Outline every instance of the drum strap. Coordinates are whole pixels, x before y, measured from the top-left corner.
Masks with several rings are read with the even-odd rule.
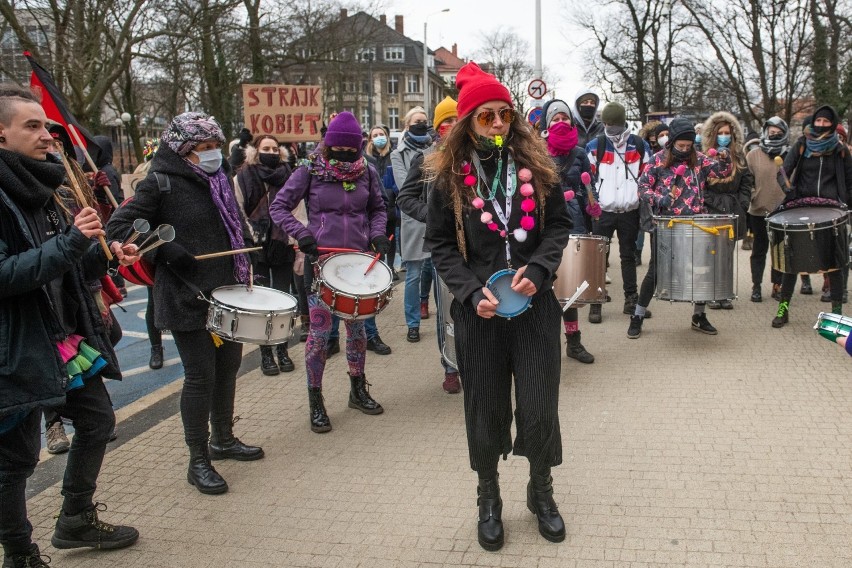
[[[725,225],[714,227],[707,227],[697,224],[693,221],[688,219],[679,219],[671,218],[668,223],[667,228],[672,228],[675,223],[690,225],[715,236],[719,236],[722,231],[727,231],[729,240],[733,240],[735,236],[733,225]]]

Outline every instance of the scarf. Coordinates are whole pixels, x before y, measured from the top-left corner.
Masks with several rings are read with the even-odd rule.
[[[565,122],[559,122],[554,124],[547,130],[548,134],[546,139],[548,151],[551,156],[567,155],[578,144],[578,130],[573,126]]]
[[[310,174],[316,176],[319,180],[331,182],[343,182],[344,191],[352,191],[356,188],[355,180],[359,179],[365,173],[367,164],[366,159],[362,156],[353,162],[345,162],[334,160],[327,160],[321,151],[310,155],[307,159],[302,160],[301,164],[307,167]]]
[[[65,178],[65,168],[60,164],[56,163],[54,158],[49,157],[45,160],[38,160],[27,157],[18,153],[0,149],[0,188],[7,193],[18,206],[31,211],[35,211],[44,207],[54,195],[55,190],[62,184]]]
[[[774,140],[766,137],[760,139],[759,146],[766,154],[773,157],[778,156],[782,156],[789,150],[788,141],[788,137],[786,134],[783,138]]]
[[[804,157],[820,157],[832,153],[835,149],[839,142],[836,131],[830,131],[818,136],[813,132],[812,125],[807,125],[804,130],[804,134],[806,143],[806,147],[804,151]]]
[[[209,182],[211,198],[216,206],[227,232],[232,250],[240,249],[245,247],[243,236],[241,218],[233,191],[222,167],[213,174],[208,174],[202,170],[198,166],[187,160],[187,162],[196,173]],[[249,284],[249,263],[246,255],[242,254],[233,255],[234,275],[238,282],[245,284]]]
[[[403,142],[406,147],[417,152],[421,152],[432,144],[432,139],[430,135],[416,136],[407,131],[403,136]]]

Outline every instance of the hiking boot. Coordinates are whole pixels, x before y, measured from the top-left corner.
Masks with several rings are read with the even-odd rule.
[[[552,478],[549,473],[545,475],[531,474],[527,489],[527,507],[537,517],[539,533],[549,542],[562,542],[565,538],[565,525],[553,497]]]
[[[4,555],[2,568],[47,568],[51,561],[50,557],[46,555],[41,555],[38,547],[35,543],[31,543],[29,551],[22,553],[17,553],[9,555]]]
[[[741,250],[752,250],[753,248],[753,243],[754,239],[753,235],[749,234],[743,239],[743,240],[741,248],[743,249]]]
[[[571,334],[566,334],[567,343],[566,348],[566,355],[570,358],[575,359],[582,363],[589,364],[594,362],[594,356],[587,351],[581,342],[581,332],[578,331]]]
[[[429,304],[428,299],[420,302],[420,315],[421,319],[429,319]]]
[[[46,431],[47,451],[51,454],[59,454],[67,452],[70,447],[70,443],[65,432],[63,423],[60,420],[51,425]]]
[[[813,289],[811,284],[810,275],[801,275],[801,284],[800,293],[803,295],[813,295]]]
[[[370,415],[375,415],[383,413],[383,407],[370,396],[368,389],[370,385],[366,380],[365,375],[350,375],[351,388],[350,392],[348,406]]]
[[[139,534],[135,528],[108,524],[98,519],[98,511],[107,511],[106,504],[96,503],[89,508],[76,515],[67,515],[63,510],[59,515],[51,542],[56,549],[67,549],[89,547],[100,549],[118,549],[132,545],[138,540]]]
[[[758,303],[762,302],[762,294],[760,285],[754,285],[752,291],[750,299],[753,302]]]
[[[780,328],[787,324],[789,320],[789,301],[780,301],[776,315],[776,316],[772,321],[772,328]]]
[[[309,414],[311,425],[311,430],[316,433],[324,433],[330,431],[332,427],[324,405],[324,400],[321,387],[308,387],[309,395]]]
[[[377,335],[373,338],[369,338],[367,341],[367,350],[373,351],[378,355],[388,355],[392,353],[392,348],[386,345],[383,341],[380,336]]]
[[[623,309],[623,313],[627,315],[633,315],[635,312],[635,308],[638,301],[638,294],[634,294],[626,295]]]
[[[271,346],[262,345],[260,346],[261,358],[261,369],[264,375],[271,376],[275,376],[279,374],[280,370],[274,358],[272,348]]]
[[[411,343],[419,342],[420,340],[419,328],[415,327],[409,327],[406,338],[408,342],[413,342]]]
[[[458,394],[461,390],[461,385],[458,372],[446,372],[442,387],[445,392],[449,394]]]
[[[190,447],[190,459],[187,472],[187,481],[198,489],[203,494],[207,494],[211,495],[224,493],[228,491],[228,484],[215,469],[210,462],[208,442],[204,442],[198,445]]]
[[[588,317],[588,322],[598,324],[602,321],[602,304],[590,304],[590,311]]]
[[[694,314],[692,317],[692,329],[709,335],[717,335],[717,329],[711,325],[707,319],[706,314],[702,313],[700,314]]]
[[[162,345],[152,345],[151,349],[151,353],[149,361],[149,367],[156,370],[162,368],[164,364],[164,351]]]
[[[221,424],[211,424],[211,436],[209,444],[209,454],[210,460],[215,460],[232,459],[238,461],[252,461],[260,459],[264,457],[264,453],[263,449],[259,447],[246,445],[233,435],[233,426],[239,419],[238,415],[232,422],[228,422]]]
[[[294,371],[295,367],[294,363],[288,353],[288,345],[285,343],[276,345],[276,353],[278,360],[278,366],[281,372],[290,372]]]
[[[335,338],[329,338],[327,342],[326,349],[326,355],[327,359],[336,354],[340,352],[339,338],[337,337]]]
[[[639,338],[641,334],[643,321],[644,318],[642,316],[634,315],[630,317],[630,324],[627,333],[627,337],[633,339]]]
[[[483,549],[490,551],[496,551],[503,547],[504,541],[504,532],[501,518],[502,512],[502,504],[497,474],[494,478],[478,479],[477,496],[478,494],[477,504],[479,509],[478,520],[478,542]]]
[[[732,310],[734,307],[730,299],[724,299],[719,302],[721,309],[730,310]]]

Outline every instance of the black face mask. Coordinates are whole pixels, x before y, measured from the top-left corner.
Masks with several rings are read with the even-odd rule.
[[[336,160],[342,162],[353,162],[357,159],[359,155],[358,151],[337,151],[329,149],[328,152],[328,158],[331,160]]]
[[[416,136],[425,136],[428,132],[428,127],[427,123],[423,122],[418,122],[413,124],[409,128],[409,132]]]
[[[819,136],[820,136],[832,129],[832,126],[819,126],[811,125],[811,129],[813,133]]]
[[[785,136],[784,134],[771,134],[773,135],[769,135],[768,138],[770,140],[783,140]]]
[[[588,120],[592,119],[595,115],[596,107],[592,106],[580,106],[578,109],[579,114],[584,120]]]
[[[676,161],[682,162],[687,160],[691,156],[693,149],[691,148],[687,151],[682,151],[677,148],[673,146],[671,150],[672,155]]]
[[[276,168],[280,165],[281,161],[280,154],[276,153],[261,153],[257,156],[259,157],[259,162],[263,165],[270,168]]]

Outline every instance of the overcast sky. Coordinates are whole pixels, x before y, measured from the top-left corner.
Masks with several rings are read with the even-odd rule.
[[[399,14],[404,16],[405,35],[422,42],[424,19],[428,16],[428,45],[431,50],[443,46],[450,49],[453,43],[457,43],[460,57],[469,58],[473,52],[480,48],[480,34],[502,26],[512,28],[530,43],[530,62],[534,63],[535,27],[535,0],[386,0],[386,9],[389,25],[393,25],[393,16]],[[571,27],[565,14],[566,0],[542,0],[542,57],[544,66],[555,71],[560,79],[558,85],[548,85],[548,89],[555,89],[557,96],[569,102],[577,90],[588,85],[584,70],[581,52],[587,44],[579,45],[577,38],[585,37],[582,31]],[[435,14],[444,8],[450,8],[450,12]]]

